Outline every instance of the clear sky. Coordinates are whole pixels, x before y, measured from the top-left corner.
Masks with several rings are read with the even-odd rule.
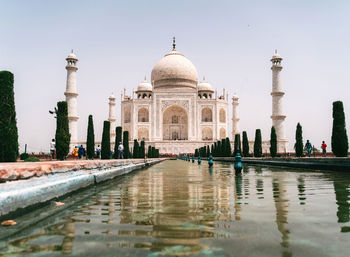
[[[66,83],[65,59],[72,48],[79,59],[77,81],[78,88],[79,140],[86,140],[88,114],[94,115],[95,138],[101,140],[103,121],[108,118],[108,97],[113,91],[117,98],[117,124],[120,123],[120,93],[124,87],[130,92],[145,76],[149,79],[152,68],[159,59],[171,49],[172,37],[176,36],[178,50],[191,60],[198,70],[199,78],[205,77],[219,93],[225,87],[232,96],[235,91],[240,98],[240,129],[247,131],[249,140],[254,140],[255,128],[261,128],[263,140],[268,140],[270,136],[271,120],[271,79],[270,60],[275,48],[284,59],[282,75],[285,94],[286,133],[291,149],[295,142],[295,129],[298,121],[303,127],[303,136],[318,147],[323,139],[330,146],[332,123],[332,101],[343,100],[348,132],[350,109],[350,65],[348,61],[350,57],[350,1],[300,0],[281,0],[277,1],[247,0],[242,1],[224,0],[187,0],[167,1],[163,0],[129,1],[34,1],[1,0],[0,5],[1,14],[0,69],[14,72],[16,109],[21,150],[27,142],[29,151],[48,151],[49,143],[55,132],[55,119],[47,112],[61,100],[65,100],[64,94]],[[230,99],[230,117],[232,107]]]

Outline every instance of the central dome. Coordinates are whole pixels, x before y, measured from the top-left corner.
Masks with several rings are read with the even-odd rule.
[[[167,87],[185,87],[196,88],[198,80],[197,70],[190,60],[189,60],[182,54],[174,49],[169,53],[164,56],[154,67],[151,74],[151,80],[154,88]]]

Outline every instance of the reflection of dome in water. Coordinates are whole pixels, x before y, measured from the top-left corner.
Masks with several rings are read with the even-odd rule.
[[[151,74],[151,80],[154,88],[166,86],[170,86],[187,87],[196,88],[197,83],[198,79],[197,71],[195,67],[190,60],[189,60],[182,54],[174,49],[170,53],[166,54],[154,67]]]

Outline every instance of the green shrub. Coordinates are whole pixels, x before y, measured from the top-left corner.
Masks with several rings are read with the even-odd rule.
[[[29,154],[27,153],[24,153],[20,154],[20,160],[24,160],[28,158],[29,156]]]
[[[102,136],[101,149],[101,159],[110,159],[111,155],[110,142],[110,122],[108,121],[104,121],[103,132]]]
[[[237,156],[236,155],[238,152],[241,156],[241,145],[240,134],[236,134],[235,137],[234,145],[234,149],[233,156]]]
[[[57,110],[56,133],[55,137],[56,145],[56,155],[58,160],[64,160],[68,154],[69,150],[70,139],[71,135],[69,133],[68,112],[67,106],[67,102],[63,101],[57,103]]]
[[[152,153],[152,158],[156,158],[156,148],[154,147],[153,146],[151,151]]]
[[[249,143],[247,135],[247,132],[245,131],[243,131],[243,139],[242,144],[243,150],[242,148],[243,154],[244,157],[248,157],[249,155]]]
[[[197,157],[199,156],[199,153],[198,149],[195,149],[195,153],[194,156]]]
[[[139,155],[139,144],[137,140],[135,139],[134,139],[133,154],[133,158],[137,158],[141,157]]]
[[[131,154],[129,148],[129,132],[127,131],[123,131],[123,139],[124,153],[123,151],[124,155],[124,158],[127,159],[131,158]]]
[[[18,134],[15,109],[14,92],[13,86],[14,82],[14,77],[12,73],[7,71],[0,71],[0,162],[16,162],[18,155]]]
[[[116,127],[116,136],[115,141],[114,154],[114,158],[117,159],[118,157],[118,151],[119,143],[123,142],[122,141],[122,128],[123,127],[120,126]]]
[[[140,144],[139,151],[139,158],[145,158],[145,142],[142,140]]]
[[[333,124],[331,141],[332,151],[336,157],[347,157],[348,155],[348,139],[345,124],[345,118],[343,104],[341,101],[335,101],[337,102],[333,102]]]
[[[153,158],[152,153],[152,149],[151,145],[148,146],[147,157],[149,158]]]
[[[303,149],[304,147],[303,142],[302,131],[302,127],[299,122],[297,125],[296,131],[296,135],[295,138],[296,138],[296,142],[294,146],[295,152],[297,157],[302,157],[303,155]]]
[[[276,131],[273,125],[271,129],[270,142],[270,153],[271,157],[276,157],[277,153],[277,138]]]
[[[89,115],[88,121],[87,138],[86,144],[87,148],[87,152],[86,152],[88,160],[89,159],[93,159],[95,154],[95,139],[94,132],[93,119],[92,115]]]
[[[254,145],[254,157],[262,157],[262,144],[261,131],[260,129],[256,129]]]
[[[40,162],[40,159],[36,157],[32,156],[27,158],[23,161],[26,162]]]

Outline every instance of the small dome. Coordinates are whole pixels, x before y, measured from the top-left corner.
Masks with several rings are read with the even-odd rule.
[[[276,60],[276,59],[280,60],[284,59],[277,53],[277,50],[275,50],[275,52],[271,59],[272,60]]]
[[[152,89],[152,84],[146,81],[146,77],[143,82],[141,82],[138,86],[137,91],[152,91],[153,87]]]
[[[151,80],[154,88],[166,86],[187,87],[196,88],[198,80],[197,70],[190,60],[189,60],[182,54],[174,49],[170,53],[166,54],[154,67],[151,74]]]
[[[210,83],[206,81],[205,82],[205,78],[203,78],[203,81],[199,83],[198,87],[198,91],[209,91],[214,92]]]
[[[73,52],[73,49],[66,59],[71,59],[78,60],[76,56]]]
[[[239,96],[238,98],[237,94],[234,94],[232,97],[233,102],[234,101],[238,101],[239,100]]]
[[[111,93],[111,95],[109,97],[110,101],[111,100],[115,99],[115,97],[113,93]]]

